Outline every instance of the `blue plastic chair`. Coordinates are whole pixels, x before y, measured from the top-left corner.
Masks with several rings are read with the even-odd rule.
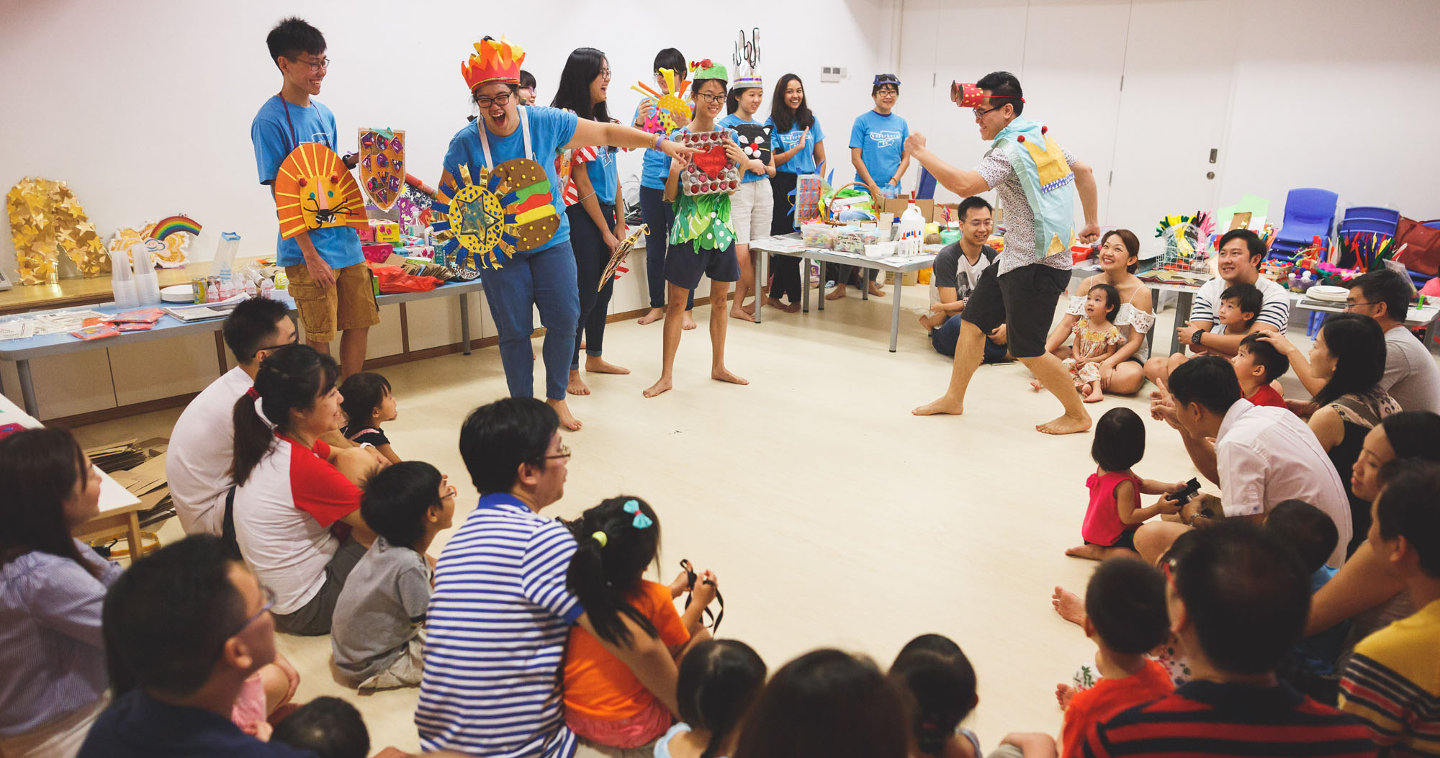
[[[1297,188],[1290,191],[1287,195],[1282,225],[1271,244],[1271,249],[1286,252],[1293,252],[1310,245],[1314,237],[1330,238],[1333,229],[1338,195],[1328,190],[1312,188]]]
[[[933,199],[936,191],[937,181],[936,177],[922,166],[920,170],[919,179],[916,191],[916,199]]]
[[[1341,237],[1347,237],[1353,234],[1369,234],[1374,233],[1394,238],[1398,226],[1399,210],[1374,206],[1353,206],[1346,209],[1339,225],[1338,232]]]

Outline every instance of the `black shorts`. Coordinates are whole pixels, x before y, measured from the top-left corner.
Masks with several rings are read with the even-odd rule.
[[[740,274],[734,243],[723,250],[697,249],[690,243],[670,244],[667,252],[664,265],[665,279],[670,283],[692,290],[699,284],[702,274],[717,282],[736,282]]]
[[[1015,359],[1042,356],[1058,299],[1070,282],[1071,271],[1057,269],[1037,263],[1015,269],[1001,276],[996,276],[997,266],[993,265],[984,270],[962,313],[964,320],[975,325],[987,334],[1002,325],[1006,325],[1009,351]]]
[[[1086,545],[1092,545],[1109,548],[1123,548],[1135,551],[1134,538],[1136,529],[1125,529],[1113,544],[1107,545],[1084,540]]]

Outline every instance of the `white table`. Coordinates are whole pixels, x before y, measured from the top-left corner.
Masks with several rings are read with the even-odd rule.
[[[1407,312],[1404,324],[1409,329],[1424,328],[1422,342],[1429,351],[1434,339],[1437,321],[1440,316],[1440,302],[1431,301],[1427,298],[1425,306],[1411,306]],[[1293,303],[1299,309],[1328,314],[1346,312],[1345,303],[1330,303],[1306,299],[1306,294],[1292,292],[1290,296]]]
[[[921,255],[908,257],[868,258],[862,254],[847,253],[804,246],[799,232],[753,240],[750,244],[751,251],[761,253],[757,283],[768,281],[769,255],[783,255],[800,258],[802,263],[802,312],[809,312],[810,289],[808,273],[811,260],[833,263],[896,273],[900,275],[932,267],[937,253],[943,245],[926,245]],[[892,311],[889,352],[896,352],[900,317],[902,285],[898,280],[893,287]],[[764,300],[757,285],[755,304],[756,323],[761,323]],[[818,301],[819,310],[824,310],[825,303],[822,291]],[[862,299],[868,299],[868,287],[862,286]]]

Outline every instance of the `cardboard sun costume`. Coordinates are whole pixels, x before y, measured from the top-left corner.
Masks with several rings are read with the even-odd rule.
[[[405,180],[405,134],[404,130],[372,129],[361,128],[359,132],[359,154],[360,183],[373,204],[382,211],[389,211],[402,193]]]
[[[667,92],[662,94],[643,82],[632,85],[632,89],[648,96],[648,101],[656,107],[642,125],[644,131],[654,134],[668,134],[679,128],[675,115],[682,115],[687,122],[693,114],[690,104],[682,98],[688,84],[683,71],[678,75],[672,69],[662,68],[659,71],[666,84]]]
[[[303,143],[290,153],[280,165],[274,183],[274,193],[282,239],[290,239],[305,231],[322,228],[350,226],[358,229],[369,226],[359,186],[336,153],[325,145],[318,143]]]

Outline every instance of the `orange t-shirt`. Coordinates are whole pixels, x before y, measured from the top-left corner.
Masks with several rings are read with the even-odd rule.
[[[1065,712],[1062,730],[1062,758],[1068,758],[1081,755],[1087,730],[1096,722],[1104,720],[1132,707],[1154,701],[1173,693],[1174,685],[1166,667],[1156,660],[1147,658],[1144,666],[1133,675],[1122,678],[1102,678],[1092,687],[1075,695]]]
[[[619,721],[639,715],[647,709],[654,699],[624,663],[607,652],[596,638],[577,624],[571,630],[567,648],[563,686],[565,707],[587,717]],[[651,581],[642,581],[641,590],[629,600],[655,627],[662,642],[669,647],[686,643],[691,638],[676,609],[668,587]]]

